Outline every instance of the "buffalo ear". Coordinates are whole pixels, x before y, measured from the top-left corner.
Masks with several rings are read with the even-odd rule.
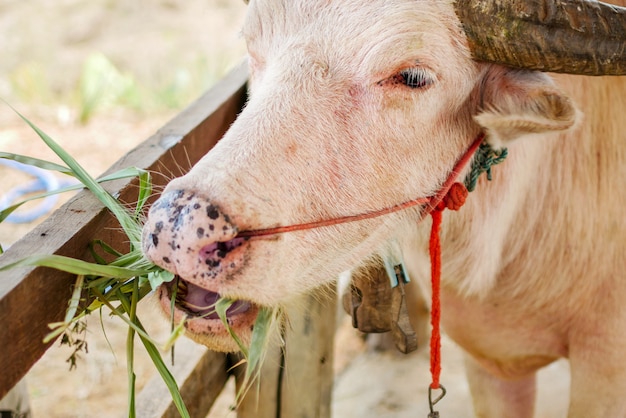
[[[511,69],[493,65],[485,74],[479,87],[480,103],[480,111],[474,117],[477,123],[485,129],[489,142],[496,148],[506,147],[509,142],[521,137],[528,135],[567,130],[574,125],[578,117],[578,112],[570,99],[566,96],[555,86],[550,77],[542,73]]]

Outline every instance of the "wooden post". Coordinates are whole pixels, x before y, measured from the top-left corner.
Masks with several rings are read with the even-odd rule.
[[[213,352],[187,339],[180,339],[176,345],[176,365],[167,365],[178,384],[181,395],[191,417],[203,417],[207,415],[216,399],[219,395],[229,377],[227,371],[227,359],[224,354]],[[175,418],[180,416],[169,391],[160,375],[155,375],[146,385],[137,396],[136,403],[137,418]]]
[[[260,377],[254,381],[248,391],[237,406],[237,418],[275,418],[280,416],[279,407],[279,396],[283,366],[282,348],[275,344],[269,347],[261,370]],[[236,384],[236,390],[238,394],[242,389],[243,380],[246,369],[244,364],[235,370]],[[239,360],[243,357],[237,356],[232,357]]]
[[[330,418],[333,377],[333,350],[337,304],[334,286],[301,297],[288,309],[284,335],[285,345],[284,349],[274,348],[268,355],[260,376],[260,389],[257,393],[253,388],[242,401],[238,408],[238,418]]]

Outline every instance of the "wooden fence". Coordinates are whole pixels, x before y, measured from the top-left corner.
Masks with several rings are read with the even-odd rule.
[[[237,416],[241,418],[274,418],[278,417],[321,418],[330,416],[330,407],[336,304],[332,296],[310,295],[302,298],[298,315],[292,315],[285,337],[285,350],[276,349],[269,353],[262,372],[260,389],[249,393],[237,408]],[[47,268],[20,268],[0,273],[0,399],[21,379],[50,346],[41,341],[49,331],[48,324],[63,319],[74,281],[71,275]],[[232,123],[245,103],[247,74],[243,65],[229,74],[211,90],[145,141],[114,164],[106,173],[111,173],[130,166],[147,169],[155,173],[153,180],[156,188],[165,184],[172,174],[177,175],[177,162],[188,161],[193,164],[212,148]],[[119,233],[114,219],[96,198],[88,192],[81,192],[53,214],[44,222],[8,249],[0,258],[0,267],[32,254],[56,254],[88,258],[88,244],[96,238],[123,249],[125,237]],[[235,357],[208,351],[198,346],[191,348],[172,370],[179,383],[183,397],[192,417],[205,417],[231,374],[241,375],[241,370],[231,368],[237,361]],[[178,414],[164,385],[157,375],[137,397],[137,412],[140,417],[174,417]],[[136,199],[137,184],[132,179],[106,183],[106,189],[121,200],[131,202]]]

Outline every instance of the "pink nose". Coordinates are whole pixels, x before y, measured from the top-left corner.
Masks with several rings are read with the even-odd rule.
[[[230,270],[236,267],[237,259],[228,259],[228,254],[245,243],[245,238],[236,238],[238,231],[236,226],[232,224],[228,216],[222,213],[218,207],[193,192],[178,190],[165,193],[152,205],[148,214],[148,220],[144,226],[142,243],[144,252],[149,259],[156,264],[189,280],[198,279],[214,278],[226,268]],[[228,267],[223,265],[228,260]]]

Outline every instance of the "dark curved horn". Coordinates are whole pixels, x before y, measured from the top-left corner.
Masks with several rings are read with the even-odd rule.
[[[548,72],[555,72],[586,75],[626,75],[626,8],[588,0],[455,0],[456,12],[464,28],[474,60],[497,63],[509,66]]]

